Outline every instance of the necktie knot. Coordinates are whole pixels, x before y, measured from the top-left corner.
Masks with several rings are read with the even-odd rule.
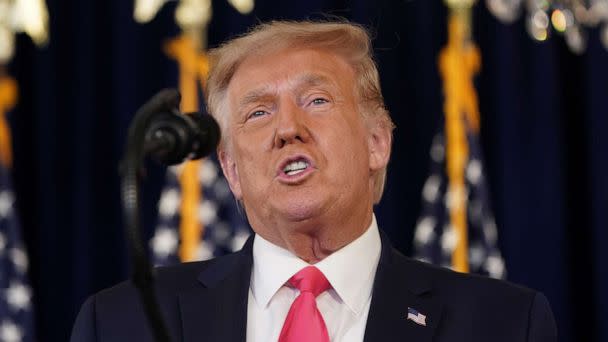
[[[321,293],[325,291],[331,287],[328,281],[321,271],[317,268],[313,266],[307,266],[301,270],[289,279],[288,283],[292,286],[298,289],[303,293],[306,292],[310,292],[316,297]]]

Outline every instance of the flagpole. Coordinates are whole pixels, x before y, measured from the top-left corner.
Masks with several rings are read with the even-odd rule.
[[[208,60],[205,51],[207,47],[207,28],[212,16],[212,0],[179,0],[175,13],[175,19],[182,32],[164,44],[163,48],[166,54],[177,62],[179,70],[179,89],[182,96],[181,107],[181,112],[198,112],[200,108],[200,91],[203,91],[209,68]],[[165,245],[176,245],[178,249],[177,254],[181,261],[193,261],[201,258],[201,243],[204,232],[200,206],[203,202],[200,177],[202,169],[210,160],[187,162],[172,170],[168,170],[170,180],[174,177],[180,188],[179,209],[179,239],[171,233],[158,235],[155,233],[153,240]],[[135,0],[134,13],[135,20],[140,23],[146,23],[153,19],[161,8],[169,0]],[[246,14],[252,11],[254,6],[254,0],[227,0],[240,14]],[[162,195],[160,201],[168,203],[175,201],[169,194],[166,198]]]
[[[479,114],[477,98],[473,82],[473,78],[480,68],[480,53],[471,38],[472,7],[477,0],[445,0],[446,4],[449,8],[448,23],[448,45],[442,49],[439,59],[439,67],[443,82],[445,100],[444,104],[446,144],[446,165],[449,182],[448,191],[448,203],[452,237],[455,243],[452,255],[452,269],[461,272],[469,272],[468,251],[467,212],[467,191],[465,181],[466,166],[469,154],[469,148],[467,140],[467,130],[478,131],[479,127]]]
[[[177,21],[183,32],[177,37],[169,41],[165,46],[165,50],[168,55],[176,60],[179,66],[179,87],[182,97],[181,108],[183,112],[199,112],[199,92],[198,83],[202,85],[207,76],[208,64],[204,49],[206,45],[206,29],[207,21],[200,21],[195,24]],[[182,190],[182,196],[180,208],[180,225],[179,229],[180,241],[178,256],[182,262],[197,260],[198,251],[203,234],[204,227],[199,219],[198,213],[203,194],[200,190],[199,171],[204,160],[186,161],[181,167],[178,179]]]

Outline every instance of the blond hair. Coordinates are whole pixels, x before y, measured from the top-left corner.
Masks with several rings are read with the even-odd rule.
[[[368,32],[361,26],[345,22],[312,22],[275,21],[261,24],[244,35],[231,40],[218,47],[209,51],[211,65],[206,90],[206,100],[209,112],[219,123],[224,137],[228,138],[227,134],[228,112],[226,94],[229,83],[241,63],[250,56],[267,54],[290,48],[314,48],[329,51],[345,59],[354,70],[357,83],[359,110],[368,125],[374,125],[392,132],[394,125],[385,106],[381,92],[378,71],[372,56],[371,43]],[[386,176],[386,166],[374,176],[374,203],[378,203],[382,197]]]

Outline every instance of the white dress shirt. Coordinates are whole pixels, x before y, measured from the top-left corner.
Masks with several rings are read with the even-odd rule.
[[[318,308],[324,318],[331,342],[349,341],[363,341],[371,300],[373,283],[381,251],[381,242],[375,217],[373,215],[370,227],[358,238],[314,265],[326,276],[332,288],[319,295],[316,300]],[[299,294],[299,290],[287,286],[286,282],[296,273],[309,264],[286,250],[271,243],[257,234],[253,243],[253,266],[248,301],[247,326],[247,342],[262,342],[277,341],[290,307]]]

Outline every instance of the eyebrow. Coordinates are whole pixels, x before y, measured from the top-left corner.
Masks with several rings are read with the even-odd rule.
[[[318,86],[328,84],[332,84],[332,82],[329,78],[322,75],[316,74],[307,73],[299,77],[298,78],[296,82],[297,86],[296,88],[302,88],[314,86]]]
[[[299,90],[322,85],[328,85],[333,86],[333,82],[329,78],[322,75],[309,73],[296,77],[294,89]],[[252,90],[245,94],[239,102],[239,111],[250,104],[264,100],[270,99],[274,97],[273,92],[268,86],[264,86]]]
[[[269,87],[262,87],[253,90],[249,92],[239,101],[239,105],[238,107],[240,111],[245,107],[252,103],[258,102],[263,99],[267,99],[272,97],[271,90],[270,92]]]

